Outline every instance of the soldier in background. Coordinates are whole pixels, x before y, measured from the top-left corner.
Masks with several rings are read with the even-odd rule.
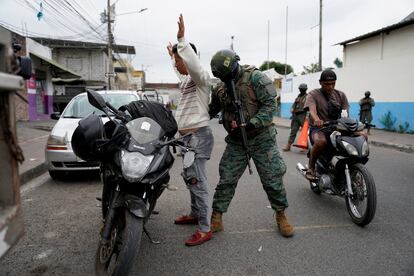
[[[373,98],[370,97],[371,93],[370,91],[366,91],[365,93],[365,97],[363,98],[359,101],[360,109],[360,121],[364,123],[371,124],[372,118],[372,107],[375,106],[375,102]],[[370,126],[368,125],[367,129],[367,133],[370,134]]]
[[[291,110],[292,115],[290,136],[289,137],[288,142],[283,149],[283,151],[290,151],[291,146],[295,140],[298,129],[303,126],[306,116],[306,111],[304,107],[306,100],[307,92],[306,94],[307,88],[307,84],[303,83],[301,83],[298,88],[300,92],[299,94],[292,105]]]

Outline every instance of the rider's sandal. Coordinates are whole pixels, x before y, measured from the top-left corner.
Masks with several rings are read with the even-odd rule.
[[[311,181],[316,181],[317,179],[317,178],[311,170],[307,170],[305,175],[308,180]]]

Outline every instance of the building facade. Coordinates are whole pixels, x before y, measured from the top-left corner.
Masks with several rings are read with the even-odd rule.
[[[350,103],[350,117],[359,118],[359,100],[364,97],[364,91],[371,91],[371,97],[375,99],[376,104],[373,110],[373,123],[379,128],[386,128],[382,121],[387,114],[396,120],[394,127],[396,130],[408,126],[407,131],[414,131],[414,89],[412,77],[412,66],[414,62],[414,17],[408,17],[401,22],[337,44],[343,45],[343,58],[344,64],[343,68],[335,69],[338,78],[336,88],[345,92]],[[290,117],[290,107],[298,92],[297,86],[303,82],[308,84],[309,90],[320,87],[318,80],[320,73],[311,74],[287,78],[283,83],[282,96],[282,117]]]

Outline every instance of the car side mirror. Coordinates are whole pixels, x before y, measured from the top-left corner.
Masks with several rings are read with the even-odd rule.
[[[60,112],[53,112],[50,116],[51,119],[58,120],[59,119],[61,115]]]

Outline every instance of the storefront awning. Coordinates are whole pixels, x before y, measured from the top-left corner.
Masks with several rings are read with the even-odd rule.
[[[40,59],[44,62],[48,63],[53,69],[52,70],[54,74],[53,75],[54,78],[67,79],[79,79],[82,77],[79,75],[67,68],[55,61],[51,59],[39,55],[37,54],[31,53],[29,54]]]

